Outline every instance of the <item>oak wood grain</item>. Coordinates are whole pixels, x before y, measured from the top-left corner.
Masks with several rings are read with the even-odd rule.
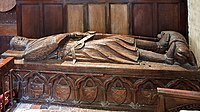
[[[44,5],[44,22],[45,26],[44,27],[44,31],[45,35],[51,35],[57,33],[55,34],[59,33],[62,33],[63,29],[63,11],[62,13],[63,9],[62,11],[63,7],[61,3],[60,5],[54,4],[56,5]]]
[[[89,29],[92,30],[99,32],[101,32],[105,33],[105,23],[106,25],[105,20],[105,15],[106,17],[105,12],[105,5],[103,4],[90,4],[89,7]]]
[[[67,24],[68,22],[67,26],[68,28],[68,32],[73,32],[78,31],[83,32],[84,30],[83,24],[84,26],[83,17],[83,5],[68,5],[67,7],[68,19]]]
[[[0,35],[17,35],[17,28],[16,24],[0,24]]]
[[[37,5],[23,5],[22,8],[22,18],[21,22],[22,26],[22,35],[28,37],[39,37],[41,35],[40,22],[40,7]]]
[[[128,9],[127,4],[111,4],[111,31],[112,33],[121,34],[128,34]]]

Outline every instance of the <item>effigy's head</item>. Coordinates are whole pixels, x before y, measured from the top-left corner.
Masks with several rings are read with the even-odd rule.
[[[171,35],[172,33],[176,33],[178,32],[170,31],[161,31],[161,33],[156,36],[159,38],[161,38],[167,35]]]
[[[163,30],[161,33],[157,35],[157,38],[162,38],[165,34],[165,32]]]
[[[15,36],[11,39],[10,44],[11,49],[19,51],[21,51],[25,50],[26,47],[29,40],[28,39],[28,38],[17,36]]]

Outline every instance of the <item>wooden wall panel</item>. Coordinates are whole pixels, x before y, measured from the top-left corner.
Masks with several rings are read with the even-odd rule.
[[[106,19],[105,21],[106,16],[105,11],[106,11],[105,8],[105,4],[99,4],[101,5],[93,4],[89,4],[89,30],[100,32],[105,33],[106,31],[106,26],[105,28],[106,23]]]
[[[73,32],[78,31],[83,32],[84,30],[84,26],[83,11],[83,5],[68,5],[67,8],[67,18],[68,16],[67,26],[68,32]]]
[[[24,36],[34,38],[38,38],[49,35],[53,34],[60,33],[64,32],[66,28],[65,23],[65,18],[66,14],[65,11],[66,11],[64,3],[65,3],[64,0],[17,0],[17,34],[21,36]]]
[[[1,25],[0,23],[0,35],[11,35],[9,36],[13,35],[17,35],[17,28],[16,24],[3,24]]]
[[[181,34],[183,34],[186,38],[188,34],[188,20],[187,22],[188,18],[188,17],[187,13],[188,15],[187,8],[187,0],[182,0],[180,4],[180,16],[181,20],[180,18],[180,24],[179,29]]]
[[[153,23],[153,4],[134,4],[133,9],[133,32],[136,36],[137,35],[152,36],[153,34],[153,25],[156,25],[154,24]]]
[[[49,34],[53,34],[59,32],[65,31],[70,32],[78,31],[83,32],[90,30],[95,30],[98,32],[138,35],[154,37],[163,30],[174,30],[179,32],[183,34],[187,37],[187,0],[33,0],[17,0],[17,5],[18,9],[23,8],[24,11],[18,10],[18,34],[24,36],[31,32],[32,35],[36,36],[40,33],[42,37],[45,33]],[[22,22],[22,16],[25,20],[32,19],[25,23]],[[24,9],[26,5],[31,7],[27,11]],[[39,13],[41,17],[39,22],[37,17]],[[46,2],[51,6],[43,6]],[[62,10],[58,3],[63,5]],[[42,16],[49,15],[50,18]],[[43,17],[46,20],[42,20]],[[61,18],[65,18],[62,21]]]
[[[170,30],[179,31],[180,20],[179,15],[180,11],[179,13],[179,7],[178,5],[180,4],[158,4],[158,30],[159,32],[165,30]]]
[[[0,54],[1,54],[10,48],[10,44],[9,43],[13,36],[4,36],[0,35]]]
[[[51,4],[53,5],[47,4],[45,5],[44,6],[44,22],[45,26],[44,27],[44,31],[45,35],[49,35],[58,33],[62,33],[63,31],[63,24],[64,26],[63,22],[64,24],[63,19],[63,11],[62,13],[63,9],[62,11],[63,7],[61,3],[60,5],[56,4],[55,5]]]
[[[128,34],[128,9],[127,4],[111,4],[110,10],[111,14],[110,13],[111,17],[111,33],[122,34]]]
[[[40,31],[40,15],[39,10],[40,12],[40,7],[37,5],[22,5],[22,17],[21,15],[22,19],[21,21],[22,27],[22,35],[28,37],[39,37],[41,32]]]

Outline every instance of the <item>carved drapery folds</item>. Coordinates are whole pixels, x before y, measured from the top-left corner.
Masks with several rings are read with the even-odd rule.
[[[147,77],[143,78],[137,77],[132,77],[116,75],[109,75],[89,74],[73,73],[55,72],[51,71],[39,72],[31,70],[13,70],[12,72],[14,83],[13,87],[14,87],[16,92],[17,90],[21,96],[19,95],[21,101],[27,102],[31,101],[35,102],[39,102],[57,104],[85,106],[90,105],[106,108],[115,107],[113,108],[119,109],[119,107],[123,107],[125,109],[134,109],[145,110],[149,109],[153,111],[155,106],[157,103],[157,97],[156,88],[159,87],[186,89],[200,91],[199,84],[199,80],[190,80],[186,78],[176,78],[178,79],[170,78],[159,78]],[[19,87],[16,87],[16,82],[18,82]]]

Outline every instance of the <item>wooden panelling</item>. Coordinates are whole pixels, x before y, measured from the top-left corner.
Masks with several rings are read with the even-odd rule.
[[[185,36],[189,35],[188,34],[188,29],[187,31],[188,27],[187,25],[188,25],[187,17],[188,18],[187,12],[188,14],[187,9],[187,0],[182,0],[182,2],[180,4],[180,13],[179,11],[180,15],[180,28],[179,26],[180,33],[181,33]]]
[[[128,34],[128,9],[127,4],[111,4],[110,8],[112,9],[110,9],[111,15],[110,13],[111,17],[111,33],[122,34]]]
[[[7,50],[8,50],[10,46],[9,41],[11,40],[12,36],[4,36],[0,35],[0,43],[1,41],[0,46],[0,54],[1,54]]]
[[[178,4],[158,4],[158,30],[159,32],[165,30],[172,30],[179,31],[179,27],[180,21],[179,15],[180,11],[179,13],[179,8]]]
[[[90,30],[95,30],[98,32],[138,35],[144,36],[155,37],[159,33],[164,30],[173,30],[177,31],[181,33],[187,38],[187,0],[33,0],[35,1],[27,0],[17,0],[17,5],[18,9],[24,9],[29,6],[30,6],[28,10],[18,10],[18,22],[19,30],[18,28],[19,35],[26,36],[29,34],[36,36],[39,34],[42,36],[46,35],[53,34],[65,31],[70,32],[78,31],[83,32]],[[37,17],[40,13],[40,18],[39,23]],[[22,21],[22,19],[26,20],[24,24]],[[35,17],[37,19],[31,19]],[[20,26],[21,23],[24,26]]]
[[[154,24],[153,23],[153,4],[134,4],[133,9],[133,33],[136,35],[151,36],[153,35],[153,25],[156,25]]]
[[[0,24],[0,35],[17,35],[17,28],[16,24]]]
[[[89,30],[98,31],[96,32],[101,32],[105,33],[106,28],[105,26],[106,22],[105,17],[106,17],[105,10],[105,4],[99,4],[101,5],[94,4],[90,4],[89,7]]]
[[[157,88],[157,90],[159,98],[159,102],[157,106],[157,112],[183,112],[180,110],[200,110],[200,92],[198,91],[192,91],[177,89],[161,88]]]
[[[22,17],[21,23],[22,27],[22,35],[28,37],[37,37],[41,36],[40,27],[41,22],[40,21],[40,9],[39,5],[22,5],[22,10],[21,14],[22,13],[21,17]]]
[[[67,26],[68,32],[72,32],[77,31],[83,32],[84,31],[84,27],[83,24],[84,26],[83,13],[83,5],[68,5],[67,8],[67,13],[68,19],[67,24],[68,22]]]
[[[65,31],[65,17],[66,15],[65,10],[64,0],[40,0],[36,0],[32,1],[28,0],[17,0],[17,26],[18,30],[17,33],[18,35],[23,36],[34,38],[38,38],[49,35],[59,33],[61,33]]]
[[[63,24],[64,26],[63,22],[64,24],[63,19],[63,14],[62,10],[63,8],[62,4],[60,5],[56,5],[58,4],[54,5],[53,4],[51,5],[48,4],[44,5],[44,22],[45,26],[44,27],[44,31],[45,35],[49,35],[57,33],[61,33],[63,30]]]

